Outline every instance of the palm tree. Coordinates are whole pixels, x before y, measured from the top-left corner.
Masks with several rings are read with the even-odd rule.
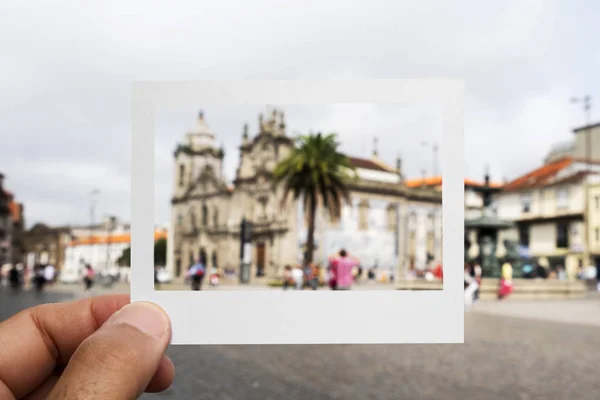
[[[305,263],[311,263],[313,259],[315,222],[316,214],[319,207],[324,207],[333,221],[338,220],[341,216],[342,202],[350,202],[348,183],[356,177],[355,171],[348,158],[338,150],[339,145],[334,134],[323,135],[320,133],[301,136],[296,139],[296,145],[289,156],[283,160],[275,167],[273,180],[276,187],[283,186],[283,195],[280,206],[284,207],[292,193],[294,201],[303,198],[304,213],[307,217],[308,223]]]

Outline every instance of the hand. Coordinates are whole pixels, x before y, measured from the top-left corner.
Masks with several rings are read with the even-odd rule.
[[[42,305],[23,311],[0,323],[0,399],[107,399],[122,400],[136,398],[144,392],[158,392],[166,390],[172,383],[174,375],[174,365],[164,353],[172,336],[169,318],[165,312],[156,305],[143,302],[129,304],[129,295],[111,295],[64,303]]]

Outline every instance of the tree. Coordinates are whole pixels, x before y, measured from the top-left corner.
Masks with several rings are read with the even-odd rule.
[[[156,240],[154,246],[154,264],[163,266],[166,264],[167,252],[167,241],[165,238],[161,238]],[[120,257],[118,258],[117,263],[120,266],[131,266],[131,247],[127,247],[129,248],[124,249]]]
[[[131,247],[126,247],[128,248],[124,249],[121,255],[117,260],[117,264],[120,266],[125,266],[129,267],[131,263],[130,261],[131,259]]]
[[[156,240],[154,246],[154,265],[164,266],[166,265],[167,253],[167,239],[163,238],[159,238],[161,239]]]
[[[355,171],[348,158],[338,150],[339,146],[335,134],[322,135],[322,133],[301,136],[296,139],[296,144],[291,153],[274,168],[274,186],[283,188],[283,195],[280,206],[284,207],[292,193],[294,201],[302,199],[308,226],[307,232],[305,262],[309,263],[313,262],[315,221],[317,211],[321,206],[326,210],[332,220],[337,220],[341,217],[342,201],[350,203],[350,196],[347,183],[356,178]]]

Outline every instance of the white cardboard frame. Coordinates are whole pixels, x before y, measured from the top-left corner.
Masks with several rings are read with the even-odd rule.
[[[464,203],[464,184],[463,107],[464,85],[463,80],[429,79],[410,80],[329,81],[137,82],[133,84],[132,107],[132,171],[131,180],[132,208],[131,301],[152,301],[165,309],[170,316],[173,329],[172,344],[313,344],[440,343],[464,343],[463,257]],[[443,184],[443,290],[429,291],[206,291],[155,291],[153,278],[154,172],[155,110],[186,106],[212,104],[319,104],[368,103],[423,103],[441,105],[442,129],[441,151]]]

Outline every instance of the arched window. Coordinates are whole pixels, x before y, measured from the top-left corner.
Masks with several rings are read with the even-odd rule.
[[[179,185],[180,187],[184,185],[185,170],[185,166],[182,164],[180,165],[179,166]]]
[[[218,209],[216,206],[213,211],[213,224],[215,228],[218,227],[219,223],[218,214]]]
[[[206,249],[205,251],[204,247],[201,247],[199,253],[199,258],[201,263],[206,266],[207,258]]]
[[[205,228],[208,224],[208,208],[205,203],[202,206],[202,224]]]

